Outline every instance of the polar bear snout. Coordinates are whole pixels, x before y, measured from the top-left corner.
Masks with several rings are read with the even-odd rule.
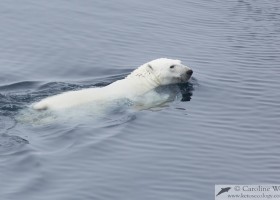
[[[191,77],[193,73],[193,70],[189,68],[187,68],[187,69],[181,76],[181,82],[187,82]]]
[[[191,76],[193,74],[193,70],[189,69],[191,70],[189,70],[186,72],[188,76]]]

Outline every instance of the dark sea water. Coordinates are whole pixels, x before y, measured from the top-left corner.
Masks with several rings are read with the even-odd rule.
[[[77,200],[157,200],[214,199],[214,184],[249,184],[280,183],[280,0],[245,0],[213,1],[199,0],[193,1],[137,0],[110,1],[88,0],[79,1],[69,0],[25,0],[21,1],[9,0],[0,0],[0,7],[0,160],[0,200],[7,200]],[[65,113],[58,117],[51,114],[33,112],[27,109],[33,103],[45,97],[67,91],[97,86],[103,86],[124,77],[141,64],[160,57],[179,59],[194,70],[194,74],[189,83],[180,86],[183,96],[174,99],[164,107],[139,111],[129,112],[121,105],[115,105],[113,111],[98,117],[84,110],[76,113],[70,117]]]

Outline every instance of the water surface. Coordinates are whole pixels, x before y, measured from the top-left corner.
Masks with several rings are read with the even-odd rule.
[[[279,143],[280,137],[280,94],[279,90],[280,80],[280,4],[279,0],[207,1],[166,1],[162,0],[148,1],[71,1],[40,1],[30,0],[18,1],[2,0],[0,4],[0,24],[1,28],[0,65],[0,199],[57,199],[61,200],[78,199],[149,199],[153,200],[188,199],[213,199],[214,191],[214,184],[246,184],[279,183],[280,147]],[[148,61],[160,57],[166,57],[179,59],[194,70],[194,76],[189,84],[181,86],[182,98],[175,98],[165,107],[158,109],[149,109],[135,112],[119,109],[99,119],[92,119],[90,113],[83,112],[78,119],[51,120],[44,123],[37,123],[44,116],[30,115],[33,120],[21,121],[17,118],[33,103],[45,97],[67,91],[106,85],[125,76],[138,66]]]

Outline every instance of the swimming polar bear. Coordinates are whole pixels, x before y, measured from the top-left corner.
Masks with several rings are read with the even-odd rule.
[[[159,86],[187,82],[190,78],[193,72],[189,67],[183,65],[180,60],[176,60],[164,58],[161,58],[145,63],[135,70],[125,78],[121,80],[114,82],[107,86],[99,88],[94,88],[84,89],[77,91],[71,91],[60,94],[54,96],[48,97],[34,104],[33,108],[37,110],[43,110],[48,109],[53,110],[64,109],[92,102],[101,102],[107,99],[120,99],[125,98],[133,100],[142,95]]]

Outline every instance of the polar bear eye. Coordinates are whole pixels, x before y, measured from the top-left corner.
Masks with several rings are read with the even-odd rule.
[[[171,65],[170,67],[171,69],[175,67],[175,65]]]

